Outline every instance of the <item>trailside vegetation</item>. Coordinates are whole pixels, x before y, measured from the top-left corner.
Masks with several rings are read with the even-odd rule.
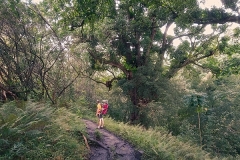
[[[60,108],[56,108],[46,103],[39,103],[19,101],[13,101],[0,106],[0,149],[0,159],[7,159],[11,160],[16,159],[64,159],[76,160],[77,159],[82,160],[87,159],[89,151],[86,147],[83,139],[82,134],[85,134],[85,126],[84,124],[77,115],[72,113],[64,107]]]
[[[32,102],[15,101],[5,104],[0,107],[1,122],[0,139],[1,151],[0,159],[58,159],[83,160],[88,159],[88,154],[89,152],[87,143],[91,141],[85,141],[83,137],[88,138],[85,125],[81,118],[87,118],[96,121],[94,114],[87,106],[88,102],[84,100],[79,99],[76,103],[72,103],[70,108],[66,106],[58,107],[54,107],[48,104],[42,102],[38,103]],[[145,159],[164,159],[168,160],[177,159],[189,159],[200,160],[204,159],[221,160],[229,160],[239,158],[230,156],[226,157],[213,155],[203,150],[197,145],[189,141],[184,141],[177,137],[173,136],[165,129],[161,127],[145,129],[143,126],[135,126],[121,122],[117,122],[108,117],[104,118],[107,129],[127,140],[139,150],[143,153],[142,158]]]

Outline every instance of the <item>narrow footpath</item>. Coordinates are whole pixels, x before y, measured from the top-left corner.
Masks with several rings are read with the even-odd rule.
[[[136,150],[128,143],[122,139],[116,136],[105,129],[97,129],[97,124],[89,120],[82,120],[85,122],[88,134],[87,138],[89,142],[90,150],[91,148],[91,153],[89,156],[89,160],[141,160],[141,152],[140,152]]]

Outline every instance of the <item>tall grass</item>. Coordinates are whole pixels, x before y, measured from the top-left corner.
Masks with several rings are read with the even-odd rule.
[[[87,159],[88,152],[86,148],[82,137],[80,132],[84,131],[84,125],[78,117],[70,112],[64,108],[59,108],[55,109],[43,103],[24,102],[18,102],[16,101],[5,104],[0,107],[0,159],[3,160],[29,159],[31,160],[56,159],[81,160]]]

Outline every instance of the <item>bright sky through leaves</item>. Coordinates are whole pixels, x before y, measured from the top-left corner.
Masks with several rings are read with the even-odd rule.
[[[221,0],[199,0],[199,6],[202,8],[210,8],[214,7],[214,6],[218,8],[222,7],[222,5]]]

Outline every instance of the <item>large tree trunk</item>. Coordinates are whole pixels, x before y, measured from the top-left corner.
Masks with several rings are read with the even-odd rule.
[[[130,91],[130,95],[131,101],[133,105],[132,112],[131,110],[131,115],[130,119],[132,123],[133,122],[137,120],[138,118],[139,120],[139,116],[138,105],[137,107],[139,100],[139,99],[137,95],[137,88],[134,88]]]

